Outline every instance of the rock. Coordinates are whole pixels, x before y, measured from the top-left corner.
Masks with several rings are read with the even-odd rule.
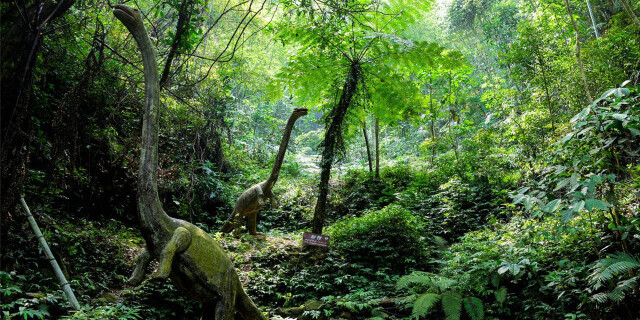
[[[322,301],[318,300],[308,300],[304,305],[304,310],[307,311],[320,310],[321,308],[324,304]]]
[[[305,308],[303,307],[294,307],[290,308],[282,308],[278,309],[277,313],[278,313],[285,316],[290,316],[297,317],[301,315],[305,310]]]

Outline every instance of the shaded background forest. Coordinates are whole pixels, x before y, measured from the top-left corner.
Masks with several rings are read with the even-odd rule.
[[[269,175],[285,122],[294,107],[308,107],[311,113],[297,122],[275,192],[279,201],[261,211],[258,228],[267,238],[214,236],[230,252],[250,297],[273,316],[347,319],[428,317],[458,319],[637,319],[640,230],[638,144],[640,132],[640,29],[638,1],[602,0],[460,0],[419,3],[396,1],[231,1],[171,0],[128,2],[141,10],[158,54],[162,94],[159,179],[160,196],[167,212],[215,234],[229,215],[240,192]],[[61,0],[57,2],[25,0],[1,3],[2,211],[0,218],[0,286],[3,315],[9,318],[142,319],[193,319],[199,314],[199,305],[181,296],[169,283],[150,283],[136,290],[123,284],[143,243],[138,233],[135,197],[144,88],[140,58],[126,30],[114,20],[109,2]],[[326,136],[355,60],[361,73],[339,132],[324,221],[324,232],[331,236],[331,251],[302,251],[300,245],[301,232],[312,230]],[[16,200],[23,193],[85,309],[72,316]]]

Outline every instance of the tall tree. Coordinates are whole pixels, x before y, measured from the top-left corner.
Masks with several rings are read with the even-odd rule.
[[[318,197],[314,212],[313,233],[322,233],[332,165],[344,150],[342,135],[344,120],[353,111],[354,99],[367,100],[372,112],[383,121],[408,117],[421,104],[418,98],[419,88],[407,75],[433,65],[460,59],[459,55],[433,43],[412,41],[404,38],[397,32],[416,20],[416,15],[426,11],[428,2],[401,1],[384,2],[372,1],[350,1],[345,3],[325,2],[313,2],[302,6],[286,3],[289,10],[300,18],[283,26],[282,40],[299,43],[300,50],[290,58],[289,64],[280,76],[288,91],[296,97],[299,102],[312,108],[320,104],[325,112],[326,132],[322,147],[321,168]]]

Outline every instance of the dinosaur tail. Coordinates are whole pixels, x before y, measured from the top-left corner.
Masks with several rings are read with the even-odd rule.
[[[237,293],[236,302],[236,308],[237,312],[241,314],[242,318],[246,320],[268,320],[268,319],[253,302],[250,297],[249,297],[241,286],[240,287]]]
[[[228,233],[234,230],[237,226],[237,220],[236,216],[239,214],[234,210],[234,211],[230,216],[221,229],[221,232],[224,233]]]

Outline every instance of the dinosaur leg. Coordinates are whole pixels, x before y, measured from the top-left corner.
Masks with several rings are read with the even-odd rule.
[[[208,302],[204,302],[202,305],[202,309],[201,316],[200,320],[214,320],[215,318],[215,306],[216,306],[215,302],[209,301]]]
[[[145,271],[151,260],[151,255],[146,249],[136,258],[136,265],[134,271],[130,277],[127,281],[128,284],[135,286],[139,284],[142,280],[144,276]]]
[[[233,228],[235,229],[234,234],[237,237],[239,237],[241,233],[241,228],[240,228],[242,224],[243,216],[242,214],[238,213],[235,218],[234,222],[234,226]]]
[[[190,243],[191,239],[191,235],[188,230],[182,227],[177,227],[173,233],[172,237],[169,241],[164,247],[160,256],[158,269],[154,276],[154,277],[159,278],[166,278],[170,275],[173,259],[177,253],[179,254],[185,251],[188,247]]]
[[[248,230],[251,235],[257,235],[257,212],[246,215],[248,216],[247,217],[247,228]]]
[[[226,291],[221,300],[218,301],[216,305],[215,316],[215,320],[233,320],[235,313],[235,307],[237,288],[234,284],[234,277],[227,275],[226,283]]]

